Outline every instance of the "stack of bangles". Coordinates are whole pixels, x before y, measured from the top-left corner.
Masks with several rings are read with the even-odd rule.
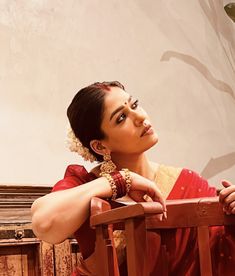
[[[124,196],[129,193],[131,186],[131,181],[132,183],[130,172],[127,168],[121,170],[124,172],[124,178],[119,171],[116,171],[109,174],[110,173],[102,173],[99,175],[105,177],[108,181],[112,190],[112,193],[111,200],[116,200],[114,199],[120,198]]]

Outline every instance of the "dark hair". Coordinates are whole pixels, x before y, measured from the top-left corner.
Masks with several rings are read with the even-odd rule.
[[[105,135],[101,129],[101,124],[103,119],[104,107],[104,101],[105,93],[110,90],[111,87],[118,87],[125,90],[124,86],[120,82],[116,81],[110,82],[97,82],[86,87],[77,92],[67,110],[67,115],[72,129],[76,137],[79,139],[83,146],[87,147],[92,154],[96,157],[98,161],[103,161],[102,156],[93,151],[90,145],[90,141],[97,139],[97,140],[105,138]]]

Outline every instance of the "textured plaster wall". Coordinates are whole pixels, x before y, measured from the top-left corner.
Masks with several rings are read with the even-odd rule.
[[[65,115],[67,106],[77,90],[86,85],[96,81],[109,80],[120,80],[126,87],[127,91],[139,98],[144,108],[148,111],[159,134],[159,144],[148,153],[157,162],[178,166],[187,167],[197,171],[217,185],[222,177],[235,181],[235,26],[223,11],[223,1],[217,0],[147,1],[137,0],[119,1],[115,0],[93,1],[78,0],[58,1],[52,0],[14,1],[0,1],[0,151],[1,155],[0,168],[0,183],[53,184],[62,177],[66,166],[71,163],[83,163],[81,159],[66,150],[65,141],[67,120]]]

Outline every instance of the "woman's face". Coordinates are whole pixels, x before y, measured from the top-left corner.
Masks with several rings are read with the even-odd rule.
[[[145,151],[150,148],[157,143],[158,139],[157,135],[152,127],[147,114],[140,106],[137,100],[124,91],[118,87],[111,87],[110,91],[106,92],[104,106],[104,115],[102,123],[101,128],[105,134],[106,138],[102,140],[109,149],[112,154],[139,154]]]

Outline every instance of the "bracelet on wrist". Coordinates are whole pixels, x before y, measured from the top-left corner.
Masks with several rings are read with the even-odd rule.
[[[121,170],[124,172],[126,185],[126,193],[128,194],[131,188],[131,185],[132,181],[129,169],[125,168]]]
[[[129,169],[125,168],[125,169],[120,170],[124,172],[124,178],[122,175],[119,171],[112,172],[111,174],[109,173],[100,173],[100,176],[105,177],[108,181],[110,185],[112,192],[111,200],[115,200],[116,198],[120,198],[128,194],[131,188],[131,183],[132,181]]]
[[[126,184],[125,180],[119,171],[116,171],[111,174],[115,182],[117,189],[117,198],[120,198],[126,195]]]
[[[105,177],[108,181],[110,185],[112,192],[111,200],[115,200],[117,197],[117,187],[115,182],[112,176],[108,173],[102,173],[99,175]]]

